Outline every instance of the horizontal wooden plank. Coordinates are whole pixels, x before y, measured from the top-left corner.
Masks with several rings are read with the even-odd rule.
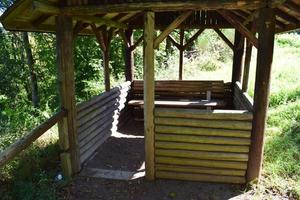
[[[86,123],[81,126],[77,128],[78,133],[80,134],[86,130],[91,128],[95,126],[104,120],[108,120],[107,121],[114,118],[115,114],[115,112],[117,112],[114,107],[110,108],[108,109],[110,110],[107,110],[100,115],[96,117],[91,119],[91,120],[86,122]]]
[[[95,112],[98,109],[102,109],[100,108],[112,101],[114,101],[116,105],[117,104],[119,100],[126,101],[126,100],[128,93],[129,92],[124,92],[120,94],[117,93],[113,94],[110,96],[108,96],[104,99],[103,99],[95,104],[94,104],[91,106],[85,108],[85,109],[78,111],[77,112],[77,119],[81,119],[81,118],[85,117],[91,113]]]
[[[108,110],[108,108],[109,108],[115,105],[116,103],[116,102],[112,100],[101,107],[96,109],[84,116],[80,118],[77,117],[77,127],[79,127],[83,125],[93,119],[104,113],[104,112]]]
[[[251,134],[251,131],[235,130],[224,129],[208,128],[188,127],[184,127],[165,125],[156,125],[155,128],[155,132],[158,133],[165,134],[163,133],[170,134],[190,135],[215,136],[232,137],[250,138]]]
[[[208,160],[217,160],[236,161],[248,161],[248,154],[238,153],[218,152],[197,151],[183,150],[172,150],[160,149],[156,149],[155,151],[155,155],[160,156],[175,157],[188,158],[192,158]]]
[[[85,153],[86,151],[95,146],[97,146],[98,141],[105,137],[107,136],[105,135],[111,135],[112,133],[113,128],[111,124],[107,124],[106,123],[105,128],[101,129],[98,130],[96,136],[91,140],[90,140],[83,145],[81,146],[79,150],[81,155]]]
[[[247,169],[247,162],[226,161],[204,160],[194,159],[184,158],[168,157],[160,156],[156,156],[155,158],[155,162],[159,164],[169,164],[174,165],[193,166],[198,166],[205,167],[218,168],[235,169],[239,169],[243,170]]]
[[[168,134],[156,134],[155,137],[156,141],[160,141],[177,142],[188,142],[192,143],[211,144],[215,144],[234,145],[250,145],[250,139],[244,138],[239,138],[219,137],[199,136],[182,135]]]
[[[93,168],[84,168],[80,175],[85,177],[100,178],[110,179],[117,180],[123,180],[127,181],[136,179],[141,178],[145,176],[145,172],[144,170],[136,172],[134,171],[128,171],[112,170]]]
[[[177,118],[161,117],[155,117],[155,124],[158,125],[168,125],[181,126],[194,127],[213,128],[231,129],[236,130],[251,130],[252,128],[252,124],[251,122],[243,121],[221,120],[215,120],[195,119]]]
[[[172,100],[174,101],[168,100],[155,100],[155,103],[154,101],[155,106],[170,107],[188,107],[197,108],[216,107],[225,107],[226,105],[224,101],[220,100],[209,100],[211,101],[203,100]],[[141,108],[144,104],[144,100],[130,100],[128,103],[128,105],[137,106],[141,106]]]
[[[188,143],[178,142],[164,142],[156,141],[155,143],[155,147],[157,148],[166,149],[170,149],[189,150],[210,151],[219,152],[229,152],[244,153],[248,153],[249,151],[249,146],[243,145],[223,145],[203,144]]]
[[[85,152],[81,152],[80,156],[80,160],[81,164],[82,164],[87,161],[89,157],[91,157],[94,153],[101,145],[102,144],[111,136],[108,133],[107,135],[103,135],[103,137],[101,137],[101,139],[96,142],[93,146],[86,151]]]
[[[245,176],[246,172],[245,170],[230,169],[226,169],[202,167],[183,166],[174,165],[156,164],[156,170],[160,171],[179,172],[191,173],[200,174],[210,174],[214,175],[231,176]]]
[[[156,177],[159,178],[171,179],[182,180],[196,181],[213,182],[231,183],[238,184],[243,184],[245,183],[245,179],[244,177],[236,176],[219,176],[215,175],[199,174],[187,173],[173,172],[159,171],[160,170],[156,171]]]
[[[92,130],[89,131],[91,132],[87,132],[85,133],[80,135],[79,142],[79,148],[83,147],[84,146],[90,141],[94,139],[98,134],[104,131],[109,127],[112,127],[112,122],[114,121],[110,120],[108,121],[104,121],[103,123],[99,124],[99,126]]]
[[[119,86],[111,89],[110,91],[106,92],[103,93],[99,95],[92,98],[91,100],[84,102],[78,104],[77,107],[78,112],[79,112],[84,109],[98,102],[107,97],[112,95],[113,94],[117,93],[118,94],[122,93],[121,90],[125,91],[130,89],[131,82],[127,81]],[[123,90],[124,89],[126,90]]]
[[[156,108],[155,111],[155,116],[160,117],[177,117],[181,118],[198,119],[213,119],[234,120],[239,120],[251,121],[253,118],[253,113],[246,110],[207,110],[191,109],[161,108]]]

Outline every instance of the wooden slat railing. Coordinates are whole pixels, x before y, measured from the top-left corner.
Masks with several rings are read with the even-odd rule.
[[[5,164],[17,156],[20,152],[28,147],[41,136],[64,117],[66,116],[67,112],[66,110],[61,110],[50,118],[45,122],[43,123],[28,134],[11,145],[5,150],[1,152],[0,153],[0,166],[4,165]]]

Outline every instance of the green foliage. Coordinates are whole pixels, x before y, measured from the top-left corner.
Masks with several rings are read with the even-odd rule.
[[[283,34],[279,36],[275,39],[278,39],[276,40],[279,46],[284,47],[289,47],[300,48],[300,38],[299,34],[293,33],[295,34],[291,33],[293,34]]]

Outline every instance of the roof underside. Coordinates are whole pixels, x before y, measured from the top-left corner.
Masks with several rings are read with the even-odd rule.
[[[146,1],[138,0],[69,0],[65,1],[53,0],[18,0],[1,16],[1,21],[5,29],[15,31],[54,32],[55,32],[55,16],[62,13],[72,16],[74,20],[74,28],[77,28],[81,35],[93,34],[89,24],[94,24],[99,28],[105,26],[117,29],[124,29],[129,28],[138,29],[143,28],[143,12],[149,10],[156,12],[156,29],[164,29],[176,18],[186,11],[194,11],[178,28],[190,29],[209,28],[234,28],[234,26],[226,20],[220,12],[220,10],[224,10],[236,20],[244,25],[248,25],[258,17],[258,9],[262,7],[270,6],[275,9],[276,17],[276,31],[277,33],[300,29],[300,0],[273,0],[267,5],[266,1],[260,0],[189,0],[191,1],[149,0]]]

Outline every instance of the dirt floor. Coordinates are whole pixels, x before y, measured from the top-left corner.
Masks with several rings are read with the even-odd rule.
[[[144,181],[144,178],[131,181],[126,181],[110,180],[98,178],[77,177],[69,187],[65,189],[64,195],[66,199],[79,200],[151,200],[208,200],[231,199],[246,199],[239,195],[241,194],[242,187],[237,185],[214,184],[206,183],[181,181],[165,180],[157,180],[153,182]]]
[[[83,173],[76,177],[70,185],[62,190],[61,193],[64,199],[79,200],[91,200],[95,199],[100,200],[166,200],[170,199],[177,200],[208,200],[231,199],[247,199],[239,196],[242,193],[243,187],[238,185],[218,184],[171,180],[157,180],[152,182],[146,181],[143,176],[133,180],[114,180],[102,178],[93,178],[93,173],[91,176]],[[107,140],[97,151],[94,157],[85,165],[84,170],[91,168],[112,171],[128,171],[132,172],[142,170],[144,165],[144,147],[143,126],[142,122],[131,121],[125,128],[121,129]]]

